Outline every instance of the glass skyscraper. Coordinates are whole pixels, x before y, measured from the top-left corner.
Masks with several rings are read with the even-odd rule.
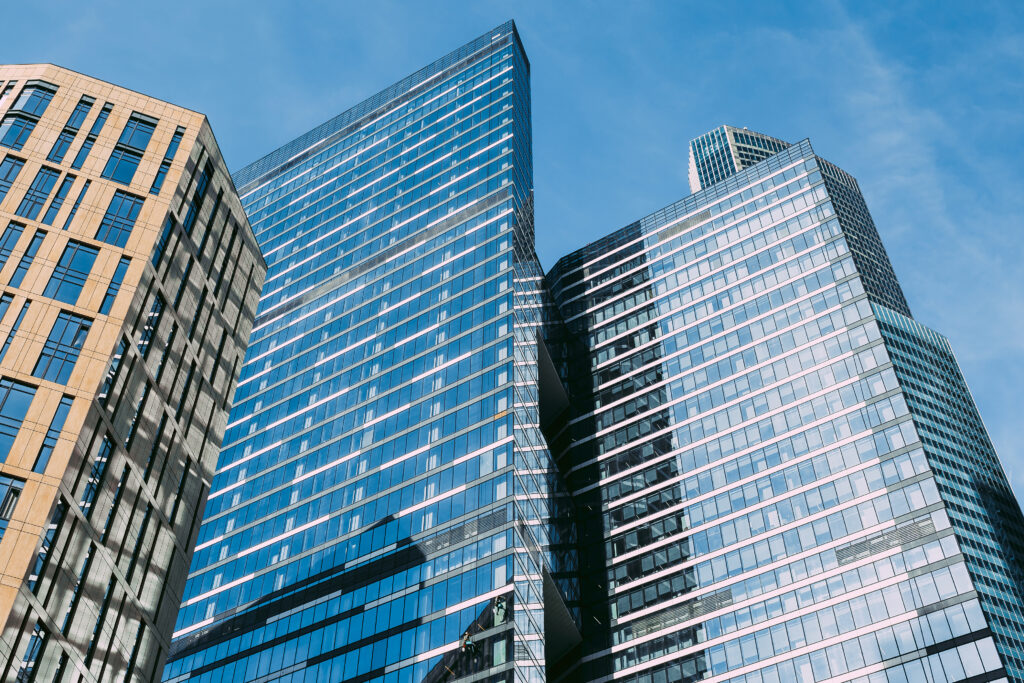
[[[234,179],[269,268],[183,600],[164,681],[577,681],[642,683],[835,681],[865,683],[1024,681],[1023,519],[946,339],[914,321],[855,178],[816,155],[807,139],[794,144],[726,125],[690,143],[691,195],[561,259],[545,276],[534,253],[529,64],[514,26],[508,22],[236,173]]]
[[[757,683],[796,681],[902,682],[1024,680],[1022,543],[1023,520],[946,339],[913,320],[855,179],[815,154],[807,140],[788,147],[560,260],[547,278],[576,350],[565,365],[575,411],[555,451],[579,511],[584,641],[578,659],[560,680],[660,683],[700,680]]]
[[[569,516],[556,511],[568,503],[541,431],[539,370],[552,309],[533,248],[532,181],[529,65],[514,26],[508,22],[234,174],[234,179],[269,268],[182,604],[165,680],[387,681],[510,680],[541,681],[554,641],[566,650],[576,644],[573,605],[575,540]]]
[[[697,192],[712,185],[773,155],[789,146],[787,142],[744,128],[723,125],[691,140],[689,147],[689,158],[688,173],[691,192]]]

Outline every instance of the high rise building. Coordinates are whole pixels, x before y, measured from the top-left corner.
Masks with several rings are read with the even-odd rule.
[[[545,277],[534,254],[529,64],[512,23],[495,29],[234,174],[269,270],[183,599],[164,681],[558,681],[693,683],[1024,681],[1023,519],[947,341],[913,319],[855,178],[816,155],[808,140],[794,144],[724,125],[690,145],[692,195],[561,259]]]
[[[237,172],[233,177],[269,268],[182,604],[164,681],[349,681],[544,680],[545,663],[576,644],[572,518],[556,508],[568,504],[540,425],[556,424],[566,404],[545,345],[551,306],[533,248],[529,64],[513,24],[502,25]],[[539,409],[543,367],[555,411]]]
[[[158,675],[165,659],[205,498],[227,420],[227,409],[258,301],[265,266],[205,116],[53,65],[0,66],[0,401],[0,652],[0,679],[7,681],[148,681]]]
[[[579,511],[583,641],[577,662],[558,679],[587,681],[775,683],[791,681],[1024,681],[1024,521],[946,339],[913,320],[855,179],[816,155],[806,139],[755,163],[562,259],[547,278],[576,348],[564,365],[576,411],[553,447]]]
[[[697,192],[723,180],[773,155],[789,146],[787,142],[743,128],[724,125],[691,140],[689,147],[689,158],[688,173],[691,192]]]

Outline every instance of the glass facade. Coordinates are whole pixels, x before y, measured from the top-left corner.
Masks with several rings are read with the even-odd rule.
[[[726,125],[721,126],[691,140],[689,147],[689,181],[691,192],[698,192],[787,148],[789,143],[745,128],[741,129]]]
[[[946,341],[912,320],[855,180],[821,158],[805,140],[708,184],[707,188],[562,259],[547,276],[574,350],[561,368],[572,395],[573,415],[553,446],[580,515],[584,639],[578,660],[557,680],[763,683],[789,681],[962,681],[1021,680],[1021,515]],[[725,129],[709,134],[724,145]]]
[[[545,680],[546,658],[573,647],[575,575],[572,517],[558,507],[569,504],[542,433],[540,364],[552,310],[533,248],[530,69],[514,26],[508,22],[238,172],[233,176],[269,268],[178,618],[164,681],[345,681]]]

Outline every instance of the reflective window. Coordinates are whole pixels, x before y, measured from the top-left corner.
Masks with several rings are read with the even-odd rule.
[[[54,219],[61,208],[71,188],[75,181],[75,176],[68,174],[63,180],[41,221],[45,225],[52,225]]]
[[[39,359],[33,371],[33,376],[58,383],[67,383],[85,340],[91,327],[91,320],[66,311],[61,311],[44,345]]]
[[[99,251],[94,247],[73,240],[68,243],[47,284],[44,295],[72,305],[76,304],[81,291],[98,255]]]
[[[8,155],[0,164],[0,202],[2,202],[19,173],[24,164],[24,161]]]
[[[118,247],[124,247],[133,228],[143,203],[144,199],[119,190],[115,194],[103,218],[95,238]]]
[[[73,402],[73,397],[65,395],[61,400],[53,417],[44,438],[42,446],[33,467],[33,472],[43,473],[63,428]]]
[[[109,314],[113,303],[119,290],[125,274],[130,263],[130,258],[122,256],[119,261],[118,265],[101,304],[99,312],[104,315]]]
[[[6,378],[0,378],[0,462],[5,462],[20,427],[27,413],[35,393],[35,387]]]
[[[112,103],[105,103],[93,124],[89,133],[71,165],[75,169],[81,169],[98,135],[101,131],[113,107]]]
[[[37,230],[34,235],[25,253],[22,257],[8,284],[13,287],[19,287],[33,262],[35,256],[46,235],[45,231]]]
[[[15,213],[19,216],[29,219],[34,220],[45,203],[59,176],[59,172],[43,166],[38,172]]]
[[[128,121],[107,163],[102,175],[104,177],[126,185],[131,183],[142,157],[155,129],[156,122],[150,118],[135,114]]]

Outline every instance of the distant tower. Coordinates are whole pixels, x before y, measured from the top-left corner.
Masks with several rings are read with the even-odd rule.
[[[689,149],[689,180],[691,193],[704,189],[777,153],[790,146],[788,142],[746,129],[723,125],[690,141]]]

